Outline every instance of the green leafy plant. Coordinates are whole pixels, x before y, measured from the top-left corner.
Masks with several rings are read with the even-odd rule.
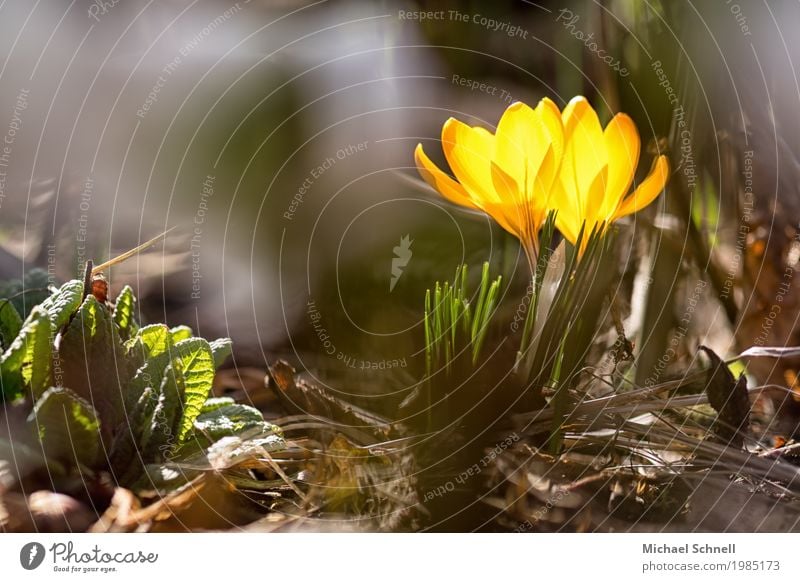
[[[425,296],[424,323],[426,350],[426,370],[429,378],[434,371],[444,368],[449,373],[460,354],[469,353],[472,366],[477,363],[497,303],[502,277],[490,282],[488,261],[483,267],[477,299],[473,302],[467,294],[467,265],[457,267],[453,283],[436,281],[433,293],[428,289]]]
[[[135,318],[136,299],[130,287],[124,287],[112,309],[85,291],[84,281],[72,280],[53,291],[24,317],[12,300],[0,300],[0,335],[4,340],[0,366],[0,393],[8,408],[28,408],[27,435],[13,435],[20,442],[27,436],[32,449],[39,447],[50,471],[110,471],[119,483],[132,488],[165,487],[184,482],[192,476],[186,465],[201,466],[216,443],[228,436],[269,451],[285,447],[280,429],[264,420],[260,411],[227,398],[210,398],[215,371],[231,353],[231,340],[221,339],[210,342],[195,336],[187,326],[171,328],[161,324],[140,327]]]
[[[27,316],[33,307],[40,303],[50,295],[48,288],[49,280],[47,271],[35,267],[26,272],[23,278],[4,282],[0,282],[0,298],[6,298],[15,308],[17,315],[21,315],[23,319]],[[0,313],[0,317],[4,316],[5,308]],[[2,300],[1,305],[6,302]]]
[[[566,240],[556,244],[556,213],[552,210],[546,218],[539,236],[541,244],[528,290],[529,301],[514,365],[517,382],[538,395],[546,397],[554,411],[550,448],[554,453],[559,451],[561,444],[561,422],[569,410],[569,391],[575,388],[597,334],[603,323],[603,309],[615,271],[611,249],[616,238],[599,223],[592,232],[579,231],[575,245]],[[454,367],[476,369],[484,342],[496,310],[501,278],[489,283],[488,262],[483,268],[480,288],[473,306],[469,300],[466,289],[467,269],[463,265],[457,269],[453,283],[436,283],[433,293],[428,289],[425,298],[425,319],[426,370],[428,379],[439,370],[444,369],[448,378],[453,374]],[[465,375],[460,381],[469,381],[479,376]],[[471,355],[469,361],[461,357],[466,351]]]

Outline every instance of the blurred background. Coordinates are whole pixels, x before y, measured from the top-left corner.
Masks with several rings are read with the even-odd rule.
[[[800,11],[795,2],[573,1],[424,2],[255,0],[234,2],[198,0],[54,1],[6,0],[0,8],[0,279],[20,278],[33,267],[49,268],[58,281],[78,276],[85,260],[103,261],[173,226],[165,243],[109,271],[113,290],[130,283],[140,298],[142,320],[189,324],[205,337],[232,336],[238,366],[263,367],[281,356],[348,397],[381,396],[381,409],[405,399],[421,368],[423,291],[436,279],[448,279],[461,261],[476,267],[487,259],[508,283],[506,307],[512,314],[528,277],[517,242],[485,217],[456,208],[418,184],[412,151],[418,142],[444,168],[438,137],[443,122],[451,116],[491,129],[512,100],[534,104],[546,95],[562,106],[577,93],[588,96],[605,121],[621,110],[634,117],[642,137],[641,174],[658,150],[670,154],[674,173],[664,197],[621,227],[629,249],[623,282],[632,301],[621,306],[626,334],[635,347],[634,380],[646,385],[692,365],[699,344],[729,355],[752,345],[797,345],[798,175],[798,41],[792,30]],[[748,369],[757,381],[796,388],[792,362],[768,363]]]

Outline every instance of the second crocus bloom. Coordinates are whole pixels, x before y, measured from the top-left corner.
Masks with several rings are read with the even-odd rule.
[[[604,229],[618,219],[636,212],[653,202],[663,189],[668,179],[669,164],[666,156],[660,155],[655,159],[648,175],[633,192],[629,193],[639,160],[640,140],[637,129],[632,119],[623,113],[616,114],[604,130],[595,111],[584,97],[579,96],[572,99],[562,112],[565,138],[565,145],[559,180],[552,193],[551,206],[558,211],[556,223],[563,235],[575,245],[583,224],[587,235],[594,229]],[[585,235],[581,242],[582,249],[588,240]]]

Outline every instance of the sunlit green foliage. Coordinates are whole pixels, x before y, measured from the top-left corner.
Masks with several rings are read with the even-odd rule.
[[[195,337],[187,326],[171,328],[161,324],[139,327],[135,312],[136,299],[130,287],[123,288],[113,309],[99,302],[92,294],[85,294],[83,281],[68,281],[28,312],[24,320],[16,303],[0,298],[0,334],[3,350],[0,359],[0,393],[7,404],[30,407],[28,442],[40,445],[46,462],[83,470],[110,469],[123,484],[144,486],[150,483],[158,465],[202,455],[219,439],[230,436],[258,441],[260,446],[275,450],[285,446],[279,428],[265,421],[258,409],[210,397],[215,371],[232,352],[229,338],[211,342]],[[14,435],[23,443],[26,435]]]

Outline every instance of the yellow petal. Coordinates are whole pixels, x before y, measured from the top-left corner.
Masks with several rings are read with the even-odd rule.
[[[519,192],[524,199],[538,203],[536,194],[549,189],[557,172],[553,160],[560,162],[563,145],[563,132],[558,109],[550,99],[542,99],[535,110],[520,102],[514,103],[507,108],[498,125],[495,141],[494,162],[519,185]],[[547,154],[553,149],[557,149],[557,156]]]
[[[596,113],[584,97],[575,97],[565,108],[562,114],[565,142],[564,155],[561,167],[561,182],[566,194],[566,200],[572,204],[575,212],[584,215],[586,211],[588,193],[599,174],[608,162],[602,128]]]
[[[422,144],[418,144],[414,153],[416,165],[420,174],[425,181],[450,201],[456,204],[470,208],[478,208],[463,187],[435,165],[424,152]]]
[[[562,119],[564,126],[565,134],[571,134],[580,119],[581,112],[587,108],[592,108],[584,96],[577,96],[572,98],[562,111]]]
[[[556,218],[556,225],[558,229],[564,236],[568,240],[574,245],[576,243],[577,237],[583,217],[577,206],[574,202],[572,193],[565,190],[562,183],[557,182],[554,186],[550,196],[549,207],[557,211]]]
[[[502,116],[498,124],[496,134],[494,162],[524,191],[526,187],[527,176],[530,171],[529,166],[534,166],[535,146],[533,136],[534,129],[537,124],[537,119],[533,109],[521,102],[516,102],[509,106]]]
[[[469,193],[471,198],[480,207],[483,201],[500,201],[493,187],[490,165],[494,155],[494,136],[484,129],[471,127],[451,117],[443,126],[442,135],[442,146],[447,160],[456,178]]]
[[[494,153],[494,136],[483,128],[469,126],[451,117],[445,124],[442,131],[442,141],[444,153],[453,172],[466,191],[471,201],[479,208],[491,216],[507,231],[519,237],[518,219],[506,212],[505,206],[509,201],[501,197],[494,187],[491,169],[492,157]]]
[[[544,188],[551,189],[553,184],[557,181],[564,152],[565,138],[563,123],[559,109],[553,101],[548,98],[543,98],[536,109],[542,121],[549,139],[550,149],[543,159],[537,178]]]
[[[584,219],[587,225],[586,227],[587,235],[597,223],[604,221],[606,217],[600,214],[600,212],[605,202],[605,194],[608,181],[608,167],[604,166],[596,176],[586,193],[586,209],[584,215]]]
[[[567,143],[575,163],[576,177],[580,191],[584,192],[588,191],[601,169],[606,166],[608,162],[602,130],[598,117],[586,100],[577,102],[572,112],[571,118],[564,126],[571,125],[571,129],[566,130]]]
[[[632,194],[625,199],[615,213],[614,218],[615,219],[634,213],[649,205],[662,191],[667,181],[669,173],[669,163],[667,157],[662,155],[655,160],[648,176]]]
[[[526,203],[520,196],[518,183],[493,161],[491,168],[493,186],[500,200],[500,202],[486,201],[485,211],[492,216],[509,232],[524,242],[530,242],[530,229],[526,228],[527,222],[525,213]]]
[[[561,160],[555,153],[556,144],[551,144],[547,149],[539,170],[533,181],[530,192],[528,196],[528,201],[538,214],[545,217],[551,206],[550,201],[555,185],[558,184]]]
[[[608,158],[608,182],[606,187],[605,198],[598,210],[598,215],[601,220],[610,220],[630,188],[638,162],[640,150],[640,139],[635,125],[631,118],[624,114],[618,114],[613,118],[604,131],[604,140]]]

